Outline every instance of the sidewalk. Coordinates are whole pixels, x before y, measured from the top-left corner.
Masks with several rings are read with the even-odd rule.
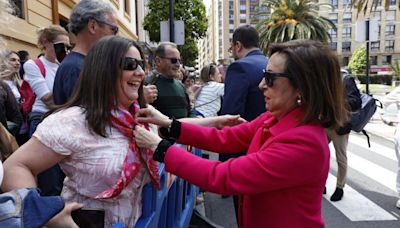
[[[386,124],[382,121],[380,116],[378,112],[376,112],[364,129],[370,134],[375,136],[387,139],[391,141],[394,141],[394,134],[396,127],[396,125],[391,126],[387,124]]]

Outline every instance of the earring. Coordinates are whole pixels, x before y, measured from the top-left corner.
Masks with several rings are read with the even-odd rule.
[[[299,95],[297,99],[297,104],[299,107],[302,103],[301,96]]]

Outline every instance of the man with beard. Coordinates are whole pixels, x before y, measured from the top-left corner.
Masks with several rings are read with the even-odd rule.
[[[151,104],[158,110],[169,117],[180,118],[191,116],[191,109],[188,95],[186,90],[182,83],[174,78],[179,74],[181,64],[180,53],[177,48],[176,44],[168,42],[162,42],[157,48],[155,52],[155,60],[157,71],[155,74],[147,78],[146,83],[156,85],[158,92],[158,98]]]

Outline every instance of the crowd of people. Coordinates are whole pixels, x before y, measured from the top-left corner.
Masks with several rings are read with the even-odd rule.
[[[154,70],[146,69],[148,59],[137,42],[119,36],[116,12],[110,4],[102,1],[82,0],[72,9],[68,29],[76,38],[72,49],[67,30],[54,24],[38,30],[37,39],[42,56],[31,60],[28,53],[23,50],[17,52],[2,46],[0,52],[0,153],[4,166],[4,173],[0,162],[1,197],[16,197],[9,192],[17,192],[23,199],[27,212],[20,216],[18,222],[23,225],[25,217],[40,214],[36,220],[37,226],[58,227],[76,227],[70,212],[82,208],[102,208],[105,212],[104,224],[106,228],[116,224],[133,227],[142,214],[142,188],[149,183],[160,188],[159,163],[164,163],[167,171],[205,190],[227,196],[233,195],[238,227],[324,227],[321,202],[330,166],[329,140],[333,141],[338,160],[338,184],[330,200],[342,200],[347,168],[346,148],[350,131],[347,127],[350,112],[360,109],[361,102],[357,97],[358,90],[354,90],[354,79],[342,76],[337,56],[328,46],[317,41],[297,40],[271,45],[266,57],[258,47],[259,37],[257,30],[249,25],[240,26],[234,31],[229,51],[235,61],[227,66],[209,63],[200,70],[199,80],[182,66],[181,54],[176,44],[162,41],[154,52]],[[220,161],[209,160],[188,153],[183,145],[188,145],[220,154]],[[2,21],[6,21],[11,10],[6,0],[0,0]],[[27,83],[34,95],[32,105],[28,106],[25,87]],[[14,224],[15,217],[0,219],[0,225]],[[0,215],[13,209],[0,203]]]

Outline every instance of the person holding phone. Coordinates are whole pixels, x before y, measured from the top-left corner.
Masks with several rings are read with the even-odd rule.
[[[31,139],[11,156],[7,160],[4,164],[6,171],[2,190],[7,191],[17,188],[36,187],[35,176],[39,173],[58,163],[66,175],[61,196],[68,202],[77,202],[83,204],[84,208],[93,209],[105,209],[104,227],[110,227],[114,224],[121,223],[126,227],[133,227],[141,215],[142,211],[142,187],[151,181],[158,188],[160,184],[160,178],[158,174],[158,163],[152,159],[153,151],[138,148],[134,140],[132,129],[140,123],[136,119],[135,114],[139,108],[144,108],[146,104],[143,95],[144,64],[142,51],[136,42],[117,36],[109,36],[101,39],[92,47],[85,59],[81,75],[77,82],[77,87],[66,104],[57,107],[42,121]],[[144,127],[149,128],[146,123]]]
[[[31,111],[28,115],[29,133],[29,137],[31,137],[35,131],[37,126],[41,121],[44,115],[54,103],[52,93],[56,72],[59,66],[59,63],[54,46],[56,44],[62,44],[66,46],[70,45],[68,33],[65,29],[57,25],[52,25],[38,30],[38,45],[44,53],[44,56],[39,57],[38,59],[42,65],[42,70],[40,67],[34,60],[29,60],[23,65],[25,73],[24,80],[28,82],[33,92],[37,95]],[[60,195],[62,184],[64,178],[58,165],[54,165],[51,169],[47,170],[38,176],[38,186],[41,190],[43,195]]]

